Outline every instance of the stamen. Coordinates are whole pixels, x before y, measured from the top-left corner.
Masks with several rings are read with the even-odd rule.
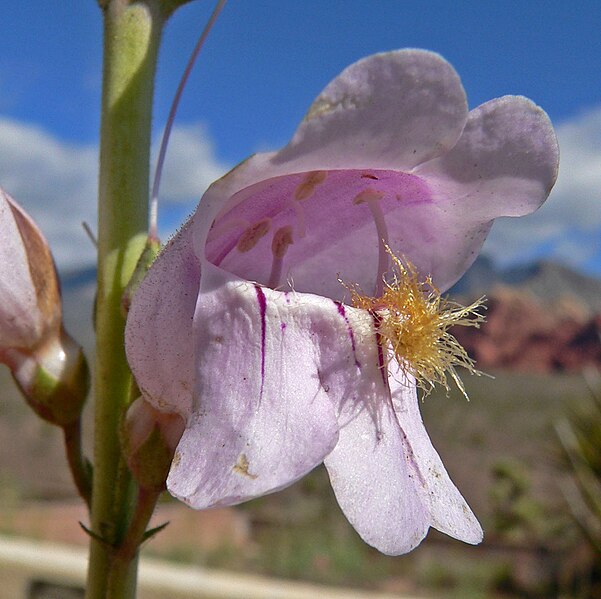
[[[366,310],[375,315],[374,321],[385,351],[388,351],[387,360],[395,359],[405,373],[414,376],[419,387],[428,394],[437,383],[449,390],[448,375],[467,399],[467,392],[456,370],[458,366],[465,368],[472,374],[481,374],[475,367],[475,362],[449,331],[452,326],[469,326],[478,328],[485,318],[480,311],[483,307],[483,298],[466,307],[443,298],[429,276],[423,283],[419,281],[416,269],[408,262],[403,262],[385,245],[386,251],[392,260],[393,268],[389,282],[384,281],[385,288],[380,296],[372,297],[364,295],[358,287],[345,285],[351,294],[351,304],[355,307]]]
[[[327,177],[327,171],[314,171],[308,173],[301,184],[294,190],[294,199],[300,201],[310,198],[314,193],[317,186],[325,181]]]
[[[269,279],[268,286],[274,289],[279,285],[281,277],[283,265],[283,258],[287,252],[289,245],[293,244],[292,228],[289,224],[278,229],[274,234],[272,242],[272,249],[273,259],[271,271]]]
[[[304,207],[301,202],[295,201],[291,203],[295,212],[296,220],[297,227],[296,227],[298,239],[303,239],[306,235],[306,222],[305,211]]]
[[[271,218],[264,218],[249,227],[243,232],[238,241],[236,247],[240,252],[244,253],[249,251],[254,248],[261,238],[267,234],[271,227]]]
[[[368,188],[359,193],[352,201],[356,205],[366,203],[372,214],[378,237],[378,267],[374,291],[374,296],[382,295],[385,275],[389,268],[388,233],[384,215],[379,202],[384,196],[383,192]]]

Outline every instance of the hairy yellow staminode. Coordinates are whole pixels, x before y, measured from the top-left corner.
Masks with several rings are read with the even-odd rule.
[[[479,327],[485,318],[478,310],[483,308],[483,298],[466,307],[442,297],[429,276],[421,283],[414,265],[406,261],[402,261],[386,248],[393,262],[393,269],[388,281],[384,280],[384,288],[381,297],[371,297],[364,295],[358,287],[345,285],[351,294],[351,306],[366,310],[373,314],[387,361],[394,357],[405,372],[414,376],[418,384],[427,394],[437,383],[449,390],[447,376],[451,377],[463,394],[467,397],[465,388],[456,370],[457,365],[465,368],[472,374],[481,374],[475,368],[474,360],[468,356],[466,351],[448,330],[455,325]]]

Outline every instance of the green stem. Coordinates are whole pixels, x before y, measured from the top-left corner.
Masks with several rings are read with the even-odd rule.
[[[121,298],[146,242],[152,97],[159,42],[166,15],[159,0],[132,2],[125,0],[112,0],[102,3],[104,18],[104,52],[99,189],[97,329],[95,399],[95,456],[91,523],[93,532],[106,541],[91,540],[90,558],[86,599],[123,599],[135,597],[136,559],[119,564],[119,572],[111,572],[115,550],[123,541],[132,516],[135,486],[125,466],[121,453],[119,431],[122,415],[129,401],[131,378],[124,352],[124,319],[121,313]]]
[[[83,455],[81,441],[81,418],[63,427],[66,453],[69,466],[73,479],[78,490],[79,494],[86,503],[89,510],[91,503],[91,487],[90,468]]]
[[[144,539],[147,526],[151,518],[158,500],[161,494],[161,490],[157,490],[140,488],[139,491],[135,511],[128,530],[123,542],[114,555],[115,562],[120,562],[127,563],[133,559],[140,545]]]

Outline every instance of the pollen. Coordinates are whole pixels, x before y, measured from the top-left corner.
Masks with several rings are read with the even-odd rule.
[[[419,387],[427,394],[437,385],[441,385],[449,392],[449,376],[467,399],[465,387],[455,368],[462,367],[472,374],[481,374],[475,367],[475,363],[449,330],[454,326],[468,326],[478,328],[485,318],[481,312],[484,307],[482,298],[468,306],[461,305],[442,296],[430,277],[420,281],[417,271],[412,264],[395,256],[387,246],[392,262],[392,272],[385,278],[383,291],[380,297],[365,296],[358,287],[345,285],[351,295],[351,306],[369,311],[373,316],[387,365],[391,359],[395,359],[406,374],[414,376]]]

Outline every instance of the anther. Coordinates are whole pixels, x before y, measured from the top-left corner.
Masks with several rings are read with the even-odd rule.
[[[280,227],[274,234],[272,242],[272,252],[275,258],[283,258],[287,251],[289,245],[293,244],[292,229],[291,225],[285,225],[287,226]]]
[[[265,218],[252,225],[243,232],[238,241],[236,247],[242,253],[247,252],[254,248],[261,238],[267,234],[271,227],[271,218]]]
[[[307,174],[301,184],[294,190],[294,199],[300,201],[308,199],[314,194],[316,187],[324,182],[327,177],[327,171],[314,171]]]
[[[364,190],[357,194],[353,200],[353,204],[357,205],[365,203],[371,200],[379,200],[383,198],[384,194],[383,192],[373,189],[368,188]]]

